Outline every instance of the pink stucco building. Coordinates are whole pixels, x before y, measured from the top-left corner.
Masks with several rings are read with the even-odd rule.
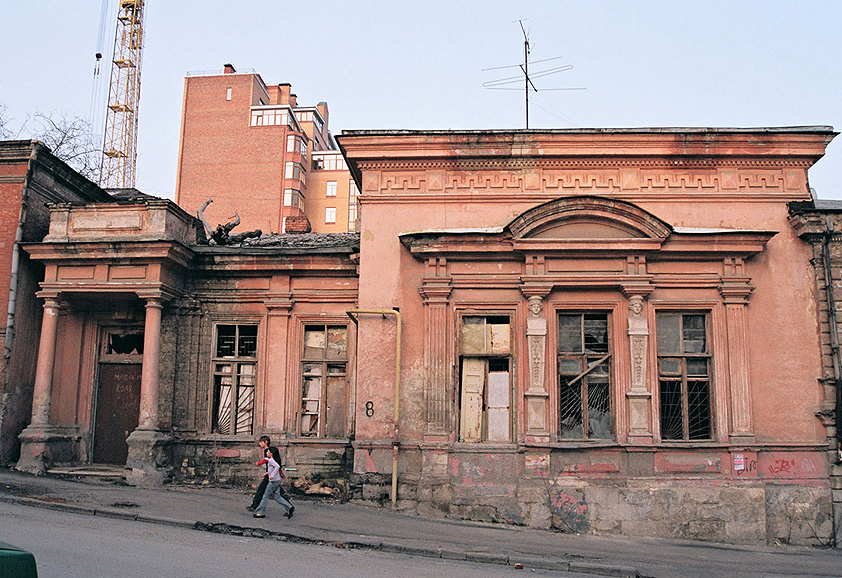
[[[397,498],[416,511],[591,531],[755,541],[768,538],[807,539],[812,527],[832,531],[828,467],[835,459],[834,431],[818,415],[829,403],[818,341],[816,286],[811,249],[788,223],[789,203],[811,201],[806,169],[821,156],[833,133],[828,127],[776,129],[654,129],[531,131],[352,131],[337,137],[361,186],[364,218],[361,231],[359,308],[400,310],[402,326],[400,408],[391,408],[396,389],[388,386],[394,353],[394,319],[373,315],[360,318],[358,346],[357,398],[374,403],[374,416],[357,411],[354,472],[361,476],[389,474],[396,430],[399,442]],[[794,530],[786,520],[802,519]]]
[[[52,448],[63,447],[70,461],[125,463],[130,483],[161,483],[171,479],[245,481],[256,437],[267,432],[286,450],[286,460],[301,477],[318,473],[352,498],[428,515],[453,516],[571,531],[665,536],[753,543],[781,540],[802,544],[832,539],[836,531],[833,490],[839,487],[833,352],[828,349],[830,318],[816,263],[824,238],[806,173],[835,135],[830,126],[757,129],[605,129],[510,131],[348,131],[336,138],[360,193],[361,217],[359,235],[269,235],[230,246],[206,245],[199,222],[171,203],[138,195],[117,204],[54,205],[47,238],[23,247],[47,272],[39,294],[45,304],[32,419],[47,436],[26,438],[19,469],[52,468]],[[120,407],[122,383],[134,392],[124,436],[97,432],[104,395]]]

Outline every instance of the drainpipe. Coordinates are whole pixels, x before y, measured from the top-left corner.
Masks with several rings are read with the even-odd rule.
[[[28,197],[32,176],[38,155],[41,149],[39,144],[33,141],[22,191],[21,204],[12,255],[9,297],[4,348],[4,359],[10,359],[13,345],[18,281],[20,262],[20,245],[23,240],[24,226],[27,214]],[[8,372],[5,377],[8,378]]]
[[[835,413],[836,423],[837,458],[838,463],[842,457],[842,362],[840,351],[839,334],[837,322],[836,303],[833,288],[833,281],[831,267],[830,242],[834,233],[834,227],[831,216],[827,215],[825,219],[826,226],[823,237],[822,250],[828,308],[828,317],[830,333],[832,358],[834,374],[836,395],[836,409]]]
[[[402,327],[400,311],[396,308],[394,309],[363,309],[347,311],[348,316],[358,325],[358,320],[353,316],[356,314],[379,314],[384,316],[391,315],[395,316],[397,326],[396,331],[395,384],[394,400],[393,435],[393,454],[392,473],[391,506],[392,510],[396,510],[397,482],[398,478],[397,471],[399,440],[400,383],[401,363],[401,331]]]

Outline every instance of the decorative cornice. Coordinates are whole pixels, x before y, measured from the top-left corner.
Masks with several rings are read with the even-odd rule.
[[[698,169],[716,169],[726,167],[751,168],[792,168],[807,169],[814,163],[811,159],[799,157],[756,158],[722,157],[632,157],[627,158],[612,156],[607,158],[603,157],[548,158],[544,157],[527,157],[475,158],[366,160],[358,162],[358,167],[363,171],[444,170],[475,171],[509,169],[513,170],[536,169],[610,169],[619,167],[628,168],[669,168],[690,167]]]

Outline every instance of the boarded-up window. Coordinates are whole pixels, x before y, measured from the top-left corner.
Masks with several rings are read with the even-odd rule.
[[[669,313],[658,313],[656,320],[657,332],[661,438],[665,440],[703,440],[712,438],[711,381],[711,359],[707,329],[707,319],[705,314]]]
[[[213,365],[214,395],[212,431],[224,435],[253,434],[254,406],[254,392],[257,369],[257,325],[217,325],[216,329]]]
[[[346,437],[348,433],[347,419],[348,411],[347,365],[348,349],[348,326],[306,325],[304,329],[302,367],[302,401],[300,417],[300,435],[305,436],[332,437]]]
[[[611,350],[608,315],[604,313],[561,313],[558,317],[559,436],[566,439],[611,439],[612,417],[610,406],[610,366]]]
[[[463,316],[462,321],[460,347],[461,357],[460,440],[466,442],[479,442],[483,441],[507,443],[511,441],[511,390],[510,369],[511,335],[509,318],[504,316]]]

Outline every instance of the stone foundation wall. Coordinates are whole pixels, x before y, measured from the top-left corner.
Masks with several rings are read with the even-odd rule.
[[[181,439],[173,444],[173,477],[177,483],[212,483],[246,488],[258,484],[264,471],[254,463],[260,458],[257,445],[253,442],[207,439]],[[287,478],[307,477],[316,481],[327,480],[347,480],[351,464],[350,447],[342,443],[310,445],[285,442],[274,442],[280,450]]]
[[[714,474],[655,475],[630,477],[598,472],[575,474],[555,467],[556,460],[548,458],[545,464],[528,463],[526,454],[511,452],[493,454],[404,450],[400,461],[397,505],[400,510],[425,515],[520,525],[563,532],[657,537],[711,541],[739,544],[772,544],[829,545],[834,531],[831,491],[828,477],[774,479]],[[353,498],[372,505],[389,505],[391,489],[391,476],[371,473],[354,475]],[[421,475],[407,465],[424,463]],[[549,474],[551,460],[556,474]],[[570,452],[558,452],[567,459]]]

